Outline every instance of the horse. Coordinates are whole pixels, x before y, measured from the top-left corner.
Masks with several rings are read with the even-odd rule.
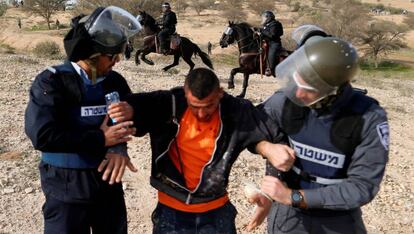
[[[239,54],[239,67],[235,68],[231,70],[230,75],[228,82],[228,89],[234,89],[234,76],[238,73],[243,73],[244,77],[243,83],[243,87],[242,91],[238,97],[244,98],[246,94],[246,90],[248,86],[249,74],[263,74],[266,68],[266,63],[265,61],[266,53],[261,53],[261,38],[254,38],[254,32],[252,28],[249,24],[244,22],[240,23],[236,23],[229,21],[227,26],[220,40],[220,46],[224,48],[236,42],[238,44]],[[282,49],[277,56],[277,63],[281,62],[284,59],[292,52]]]
[[[139,57],[146,63],[150,65],[154,65],[154,62],[144,57],[148,54],[158,52],[157,48],[159,45],[159,41],[157,36],[159,31],[161,30],[156,21],[152,16],[148,14],[144,11],[139,11],[137,18],[140,23],[143,27],[144,37],[144,43],[143,47],[137,50],[135,56],[135,61],[136,65],[140,65],[140,61]],[[192,55],[199,55],[205,65],[212,69],[213,69],[212,63],[208,55],[204,52],[194,43],[186,37],[180,37],[181,41],[177,49],[171,49],[168,55],[174,55],[174,59],[173,63],[163,68],[163,71],[166,71],[173,67],[178,65],[181,56],[190,67],[190,72],[194,67],[195,65],[191,59]]]

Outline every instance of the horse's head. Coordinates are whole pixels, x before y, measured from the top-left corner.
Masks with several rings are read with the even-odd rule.
[[[152,31],[152,32],[156,32],[159,31],[159,27],[157,26],[156,21],[153,17],[144,11],[139,11],[139,14],[137,15],[137,19],[142,26],[145,28],[143,29],[149,33]]]
[[[219,43],[222,49],[223,48],[227,47],[231,44],[235,42],[235,34],[238,33],[234,29],[235,24],[234,23],[229,21],[229,24],[225,29],[223,33]]]
[[[237,41],[239,48],[242,47],[244,48],[253,44],[253,31],[248,23],[238,23],[230,22],[229,20],[229,24],[226,28],[220,40],[220,46],[223,48]]]

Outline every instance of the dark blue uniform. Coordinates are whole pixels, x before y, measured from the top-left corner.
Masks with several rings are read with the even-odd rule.
[[[283,139],[295,150],[296,160],[291,171],[283,176],[289,188],[296,189],[303,189],[307,206],[307,209],[295,208],[274,202],[268,218],[268,233],[366,233],[362,219],[361,206],[371,201],[378,192],[388,158],[389,131],[386,114],[376,101],[353,89],[349,84],[338,97],[332,105],[323,111],[295,105],[281,92],[277,92],[272,96],[261,106],[271,118],[275,125],[273,135]],[[277,175],[273,167],[268,165],[266,174]]]
[[[104,157],[108,149],[105,145],[105,137],[100,128],[106,114],[105,94],[115,91],[119,92],[121,99],[131,92],[124,78],[119,74],[112,71],[104,77],[98,77],[96,84],[92,84],[84,72],[77,64],[68,62],[62,65],[49,68],[38,75],[32,85],[30,92],[30,100],[25,115],[25,130],[36,149],[41,151],[42,159],[39,165],[42,189],[47,199],[43,207],[45,223],[45,233],[90,233],[91,229],[95,233],[127,233],[126,209],[123,194],[122,184],[110,185],[101,179],[103,174],[97,172],[97,167]]]

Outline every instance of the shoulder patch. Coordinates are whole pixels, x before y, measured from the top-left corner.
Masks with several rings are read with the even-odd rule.
[[[379,136],[381,142],[385,149],[388,150],[389,148],[389,127],[388,122],[382,122],[376,126],[377,132]]]
[[[48,66],[50,67],[45,68],[54,74],[56,74],[57,70],[55,68]]]

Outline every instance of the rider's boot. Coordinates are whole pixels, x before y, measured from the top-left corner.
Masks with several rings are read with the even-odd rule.
[[[269,67],[267,67],[265,71],[265,75],[267,76],[271,76],[272,74],[271,68]]]

